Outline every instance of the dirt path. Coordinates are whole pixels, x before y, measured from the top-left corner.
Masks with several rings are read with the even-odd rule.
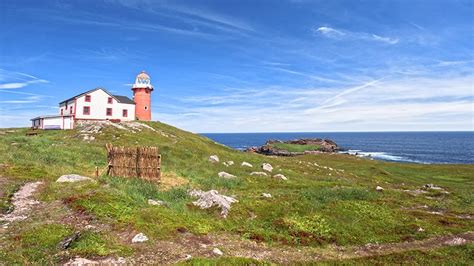
[[[40,203],[34,199],[33,195],[41,184],[44,184],[39,181],[37,182],[32,182],[28,183],[23,186],[15,193],[12,198],[13,212],[0,216],[0,221],[7,222],[7,224],[11,222],[25,220],[28,216],[28,215],[32,208],[32,206]]]
[[[136,264],[150,264],[154,263],[167,264],[171,264],[188,259],[191,257],[216,257],[212,250],[216,247],[222,250],[225,256],[240,257],[269,261],[281,264],[292,264],[298,262],[308,262],[326,260],[349,259],[405,252],[415,250],[425,251],[447,246],[456,246],[474,242],[474,231],[460,234],[431,238],[417,241],[387,244],[370,244],[362,246],[352,246],[346,247],[330,246],[322,248],[308,247],[270,247],[264,244],[243,240],[234,236],[194,236],[190,234],[183,235],[177,239],[170,241],[158,241],[152,246],[143,248],[137,247],[137,255],[126,259],[127,263]]]

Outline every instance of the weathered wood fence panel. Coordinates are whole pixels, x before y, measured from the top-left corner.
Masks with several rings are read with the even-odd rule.
[[[108,154],[108,167],[107,174],[113,176],[136,177],[153,181],[159,181],[161,177],[161,156],[158,152],[158,147],[116,147],[111,144],[107,144],[106,146]]]

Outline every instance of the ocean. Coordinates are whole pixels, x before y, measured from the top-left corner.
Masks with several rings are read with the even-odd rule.
[[[343,148],[345,153],[357,154],[361,156],[369,156],[377,160],[417,163],[430,164],[435,163],[448,164],[474,164],[474,131],[468,132],[352,132],[292,133],[209,133],[201,134],[215,141],[235,149],[243,150],[249,147],[263,145],[268,139],[289,140],[303,138],[323,138],[330,139],[336,142],[339,146]]]

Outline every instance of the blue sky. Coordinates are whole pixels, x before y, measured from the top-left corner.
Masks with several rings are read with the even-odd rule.
[[[148,72],[155,87],[152,98],[153,118],[195,132],[394,131],[431,130],[474,130],[474,1],[407,1],[303,1],[246,1],[148,1],[144,0],[44,1],[2,0],[0,4],[0,127],[28,126],[30,117],[57,113],[57,103],[78,93],[100,86],[116,94],[131,96],[130,84],[142,69]]]

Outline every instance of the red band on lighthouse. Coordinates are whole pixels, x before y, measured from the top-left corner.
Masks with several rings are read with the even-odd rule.
[[[138,74],[132,88],[134,94],[135,110],[135,115],[136,119],[144,121],[151,121],[151,92],[153,91],[153,87],[151,84],[150,77],[143,71],[139,74]]]

